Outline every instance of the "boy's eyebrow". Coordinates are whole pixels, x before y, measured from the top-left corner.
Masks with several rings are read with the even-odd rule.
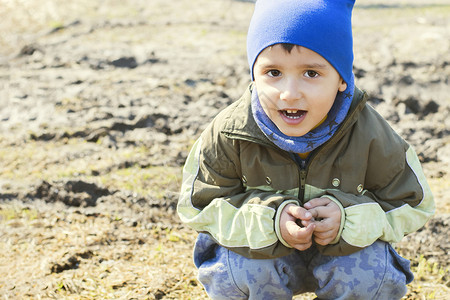
[[[328,66],[325,64],[318,63],[315,63],[311,64],[301,64],[300,66],[304,67],[304,68],[321,69],[326,69]]]
[[[329,67],[325,64],[317,63],[308,63],[306,64],[299,64],[298,67],[300,67],[308,69],[325,69]],[[280,67],[279,65],[275,64],[269,64],[271,63],[266,64],[262,63],[264,64],[261,64],[262,68],[272,68],[276,69]]]

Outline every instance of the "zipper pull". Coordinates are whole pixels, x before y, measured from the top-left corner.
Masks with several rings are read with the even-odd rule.
[[[301,169],[303,170],[300,170],[300,187],[303,192],[305,189],[306,181],[306,177],[307,173],[305,169]]]

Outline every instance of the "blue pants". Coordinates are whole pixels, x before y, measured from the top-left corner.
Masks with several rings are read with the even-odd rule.
[[[251,259],[244,257],[218,245],[207,234],[199,234],[194,251],[194,262],[199,271],[198,277],[211,299],[292,299],[293,295],[314,291],[319,299],[399,299],[405,295],[407,290],[406,285],[412,281],[413,275],[410,270],[410,265],[409,261],[399,256],[390,244],[379,241],[360,251],[347,256],[324,256],[314,246],[305,251],[295,251],[287,256],[274,259]]]

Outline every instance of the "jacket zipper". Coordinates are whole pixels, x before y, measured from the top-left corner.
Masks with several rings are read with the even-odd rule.
[[[307,168],[308,170],[308,166],[309,156],[307,159],[303,159],[298,156],[298,154],[292,153],[291,152],[291,156],[299,168],[299,178],[300,188],[298,192],[298,198],[303,204],[305,196],[306,176],[308,173]]]
[[[306,183],[306,179],[307,171],[304,169],[300,169],[300,189],[299,198],[302,203],[304,202],[305,187]]]

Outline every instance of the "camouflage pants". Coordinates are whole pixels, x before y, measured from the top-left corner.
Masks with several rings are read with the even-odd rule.
[[[390,244],[379,241],[360,251],[347,256],[322,256],[314,246],[305,251],[296,251],[287,256],[275,259],[249,259],[219,246],[206,234],[199,234],[194,250],[194,262],[199,270],[198,277],[211,299],[292,299],[293,295],[314,291],[319,299],[399,299],[407,292],[406,285],[413,280],[409,261],[399,256]]]

